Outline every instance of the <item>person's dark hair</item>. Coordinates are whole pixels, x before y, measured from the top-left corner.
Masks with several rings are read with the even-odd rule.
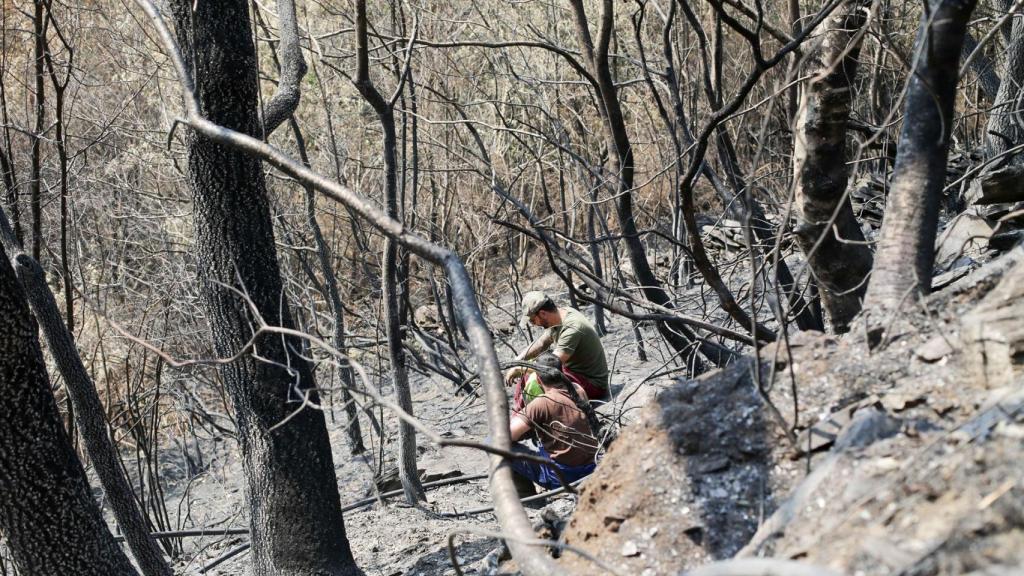
[[[592,433],[596,438],[600,432],[600,423],[592,406],[578,394],[576,388],[568,378],[562,373],[562,362],[557,356],[550,352],[546,352],[535,358],[533,362],[537,373],[544,386],[565,390],[576,406],[586,417]]]
[[[568,381],[562,373],[562,364],[559,358],[549,352],[539,355],[534,361],[537,373],[543,383],[549,387],[562,388],[564,389],[568,387]]]

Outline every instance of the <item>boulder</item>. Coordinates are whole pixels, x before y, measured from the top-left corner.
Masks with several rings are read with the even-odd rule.
[[[984,205],[1024,201],[1024,166],[1016,165],[1011,165],[982,174],[972,182],[967,193],[967,201],[975,205]]]
[[[935,264],[937,268],[944,269],[963,257],[977,257],[987,248],[988,240],[992,235],[993,227],[986,219],[972,211],[966,211],[953,218],[936,240],[936,251]]]

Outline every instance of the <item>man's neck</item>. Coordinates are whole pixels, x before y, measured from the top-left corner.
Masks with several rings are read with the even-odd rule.
[[[557,323],[553,324],[553,326],[560,326],[564,321],[565,309],[560,307],[557,310]]]

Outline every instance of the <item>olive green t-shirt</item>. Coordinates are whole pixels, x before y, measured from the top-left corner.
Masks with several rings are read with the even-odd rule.
[[[607,390],[609,383],[609,372],[603,346],[593,325],[584,314],[572,308],[563,307],[563,319],[560,325],[547,328],[552,338],[554,352],[564,352],[570,356],[565,366],[571,371],[584,377],[596,387]]]

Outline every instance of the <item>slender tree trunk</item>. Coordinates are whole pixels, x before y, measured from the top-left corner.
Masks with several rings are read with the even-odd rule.
[[[54,31],[63,44],[67,58],[67,71],[62,81],[58,75],[46,35],[42,37],[44,61],[54,93],[54,115],[55,145],[58,152],[60,204],[60,260],[67,330],[71,336],[75,333],[74,304],[68,248],[68,208],[69,192],[68,181],[69,175],[66,131],[64,118],[65,96],[70,77],[70,71],[74,57],[74,49],[67,41],[48,7],[46,13],[47,22],[52,24]]]
[[[5,200],[10,211],[13,233],[19,246],[23,246],[24,239],[21,223],[21,217],[15,159],[10,136],[11,124],[8,113],[7,98],[5,83],[0,81],[0,119],[3,123],[3,146],[0,150],[0,167],[5,188]],[[9,11],[3,10],[0,14],[0,80],[6,74],[7,66],[7,36],[8,24],[7,20]]]
[[[664,79],[671,104],[672,115],[669,114],[669,108],[664,102],[652,77],[644,48],[641,23],[645,14],[643,6],[639,9],[634,17],[634,34],[645,80],[660,116],[670,137],[676,158],[682,158],[684,154],[683,140],[686,136],[685,119],[681,97],[682,92],[676,71],[672,33],[676,18],[677,2],[670,2],[668,14],[663,16],[664,24],[662,31],[662,53],[664,60]],[[671,248],[672,267],[670,274],[670,285],[690,287],[689,273],[688,240],[682,210],[682,203],[679,194],[674,194],[672,212],[672,236],[675,241]],[[673,184],[672,189],[678,190],[683,168],[678,161],[672,169]]]
[[[1024,14],[1014,16],[1011,34],[1002,68],[1002,77],[989,119],[986,132],[986,152],[989,157],[1003,154],[1012,147],[1024,143],[1024,127],[1021,120],[1024,115],[1024,101],[1021,96],[1024,92]],[[1018,151],[1006,160],[1015,164],[1024,164],[1024,152]]]
[[[22,235],[20,223],[20,214],[16,175],[13,158],[10,153],[9,138],[8,139],[7,146],[0,149],[0,170],[2,170],[2,175],[5,191],[4,200],[6,204],[6,208],[10,210],[12,223],[12,231],[16,239],[18,246],[22,245]],[[8,122],[4,120],[5,125]]]
[[[345,533],[330,444],[311,367],[301,355],[302,343],[296,338],[267,334],[257,337],[252,352],[220,368],[235,410],[246,481],[253,550],[252,573],[257,576],[339,575],[358,574]],[[253,327],[261,321],[289,328],[294,326],[279,271],[262,163],[241,151],[219,145],[193,132],[187,136],[188,180],[195,200],[196,251],[203,276],[201,294],[218,356],[234,356],[253,337]],[[171,1],[180,45],[193,71],[201,114],[213,122],[258,138],[264,133],[257,114],[257,65],[245,0],[222,0],[194,3],[188,0]]]
[[[170,576],[171,571],[155,541],[150,536],[150,525],[139,505],[123,470],[119,455],[108,433],[104,408],[94,384],[83,364],[70,330],[62,320],[59,308],[38,262],[23,252],[19,245],[4,211],[0,210],[0,243],[13,258],[16,275],[46,339],[49,349],[64,380],[71,408],[78,414],[75,422],[110,507],[136,561],[144,576]]]
[[[776,338],[773,331],[757,323],[736,300],[707,254],[696,220],[696,211],[693,186],[697,173],[682,177],[678,193],[681,199],[681,206],[694,264],[704,278],[707,285],[715,292],[723,309],[738,323],[753,333],[757,333],[759,339],[770,340]],[[679,0],[678,5],[698,36],[704,63],[704,89],[710,104],[717,109],[721,109],[721,95],[718,87],[722,85],[722,74],[721,17],[717,10],[715,16],[716,31],[713,43],[709,41],[700,21],[687,2]],[[698,171],[707,177],[720,195],[721,181],[703,158],[706,142],[698,143],[700,161]]]
[[[350,390],[355,386],[353,371],[347,357],[348,352],[345,334],[345,313],[331,261],[331,255],[329,248],[315,217],[315,195],[312,190],[307,190],[307,217],[313,230],[316,241],[318,257],[325,279],[325,288],[334,320],[333,337],[333,345],[343,356],[338,362],[339,379],[341,390],[340,394],[346,414],[350,451],[353,455],[361,454],[366,450],[363,440],[361,427],[358,416],[358,410]]]
[[[384,135],[383,152],[385,167],[385,202],[388,216],[399,220],[398,193],[397,140],[392,102],[386,101],[369,79],[366,4],[365,0],[358,0],[357,5],[357,58],[358,64],[356,86],[360,93],[374,109],[378,115]],[[409,414],[414,414],[403,347],[403,335],[401,331],[401,316],[399,308],[398,244],[389,238],[385,244],[384,263],[385,288],[384,311],[393,384],[396,401],[401,408]],[[426,499],[418,474],[416,464],[416,441],[414,428],[404,421],[399,421],[399,475],[407,501],[412,505]]]
[[[934,245],[951,133],[960,53],[968,19],[975,5],[974,0],[928,0],[915,45],[915,74],[910,78],[906,96],[905,111],[896,160],[873,271],[866,297],[866,307],[881,311],[894,309],[911,293],[924,294],[930,291],[934,259]]]
[[[587,207],[587,222],[586,227],[589,244],[589,250],[594,270],[594,275],[601,280],[604,276],[599,245],[594,241],[596,236],[595,219],[601,217],[598,212],[597,193],[596,189],[593,189],[591,199],[593,203]],[[599,304],[594,304],[594,325],[598,336],[603,336],[608,332],[605,325],[604,308]]]
[[[361,427],[358,417],[358,409],[352,396],[351,390],[355,385],[353,371],[348,359],[348,352],[345,334],[345,312],[332,262],[332,253],[316,217],[316,193],[311,187],[305,186],[305,193],[307,222],[313,234],[318,259],[323,277],[323,295],[330,305],[334,322],[332,344],[342,355],[338,362],[338,370],[340,393],[347,419],[347,430],[351,454],[356,455],[365,452]],[[291,117],[290,123],[303,165],[310,166],[304,137],[296,121]]]
[[[617,196],[616,209],[620,227],[634,273],[646,299],[660,306],[672,307],[671,299],[654,274],[647,259],[646,251],[639,236],[633,212],[634,156],[608,60],[608,56],[614,18],[614,0],[603,0],[601,18],[597,44],[593,41],[582,0],[571,0],[576,20],[577,35],[581,50],[595,80],[601,109],[606,143],[609,150],[609,171],[616,181],[615,192]],[[685,328],[673,329],[662,322],[658,322],[659,332],[678,354],[697,347],[715,365],[723,364],[728,360],[700,346],[693,332]],[[695,372],[699,373],[705,369],[699,361],[695,366]]]
[[[798,106],[800,98],[800,87],[798,83],[794,83],[787,91],[787,122],[794,122],[798,111]],[[800,0],[788,0],[788,18],[790,26],[790,30],[793,36],[800,34],[801,30],[801,25],[800,21],[801,15]],[[798,67],[798,62],[799,58],[797,54],[793,54],[789,70],[788,78],[795,78],[795,71]]]
[[[31,218],[31,253],[34,260],[39,261],[42,248],[41,159],[41,147],[45,118],[44,52],[45,48],[44,41],[46,32],[45,5],[44,0],[35,0],[33,25],[34,39],[34,74],[35,86],[34,103],[35,121],[31,152],[31,170],[29,186]]]
[[[795,131],[794,162],[795,212],[797,220],[796,237],[818,284],[822,300],[835,332],[844,333],[860,310],[873,260],[846,193],[850,170],[847,160],[847,130],[860,49],[860,32],[865,23],[869,0],[857,0],[834,14],[822,24],[824,32],[819,45],[811,51],[807,67],[813,76],[806,84]]]
[[[18,571],[25,575],[55,576],[69,574],[92,576],[127,576],[137,574],[112,536],[90,491],[85,472],[61,423],[58,409],[52,394],[41,350],[36,336],[37,328],[30,315],[25,293],[19,284],[5,250],[0,246],[0,528]]]

